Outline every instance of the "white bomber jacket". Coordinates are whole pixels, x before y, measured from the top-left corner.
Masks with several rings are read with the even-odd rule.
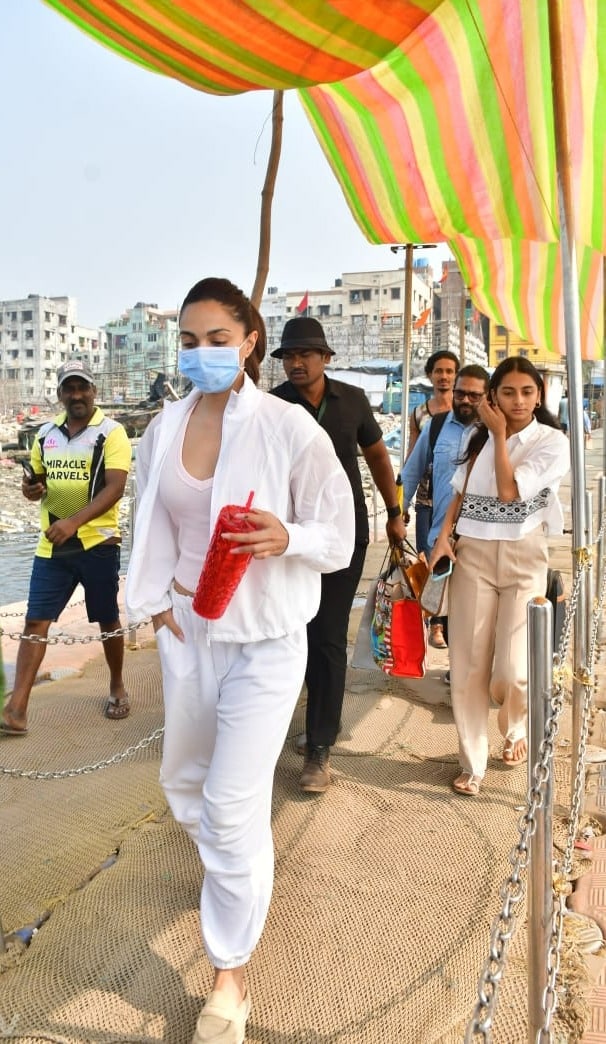
[[[253,506],[276,514],[288,531],[289,543],[283,555],[252,560],[222,618],[208,622],[208,639],[244,643],[283,636],[305,625],[318,611],[321,589],[321,574],[348,567],[354,547],[354,514],[352,489],[328,435],[301,406],[292,405],[259,390],[246,375],[239,393],[231,392],[224,412],[221,447],[214,476],[211,503],[211,534],[220,509],[227,504],[245,504],[250,491],[254,492]],[[187,414],[201,393],[195,389],[183,400],[165,404],[161,414],[150,423],[137,449],[138,509],[126,585],[126,602],[129,621],[136,622],[171,607],[170,590],[178,557],[174,527],[158,496],[159,475],[168,449],[178,435]]]

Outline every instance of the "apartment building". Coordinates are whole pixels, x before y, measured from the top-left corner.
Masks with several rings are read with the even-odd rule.
[[[325,330],[328,342],[336,352],[335,363],[340,366],[358,364],[367,359],[398,359],[402,357],[404,336],[405,278],[404,268],[394,270],[370,271],[343,273],[330,289],[292,291],[280,293],[277,287],[268,287],[261,308],[268,332],[268,354],[279,345],[282,328],[289,318],[302,314],[319,319]],[[422,374],[425,360],[435,350],[446,348],[460,355],[461,325],[463,321],[465,362],[488,364],[482,335],[481,318],[472,306],[455,263],[450,263],[440,281],[435,281],[433,269],[424,258],[414,259],[411,286],[411,374]],[[269,358],[263,372],[263,384],[269,386],[282,378],[282,365]],[[452,264],[452,276],[445,302],[443,295]],[[460,303],[464,292],[465,304]],[[458,276],[457,288],[454,274]]]
[[[129,309],[118,318],[107,323],[104,328],[107,345],[107,371],[104,375],[103,385],[106,398],[115,401],[145,400],[148,396],[150,387],[158,372],[173,377],[177,369],[178,336],[177,309],[163,310],[156,305],[139,301],[134,307]]]
[[[86,361],[95,374],[103,367],[105,354],[104,337],[102,331],[78,325],[76,299],[68,296],[52,297],[30,294],[26,298],[0,301],[0,408],[5,412],[14,408],[34,404],[54,405],[57,400],[56,370],[69,356],[76,355]]]

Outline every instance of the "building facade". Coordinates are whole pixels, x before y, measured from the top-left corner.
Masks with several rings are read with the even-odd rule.
[[[297,315],[312,316],[322,322],[328,342],[336,353],[334,361],[340,368],[355,365],[370,359],[401,359],[404,347],[405,271],[401,268],[396,270],[369,271],[344,273],[330,289],[280,292],[277,287],[269,287],[261,306],[268,333],[268,355],[279,345],[281,332],[287,320]],[[449,261],[441,280],[436,282],[432,268],[424,258],[414,261],[411,284],[411,308],[410,371],[413,377],[422,374],[427,357],[442,347],[464,356],[464,362],[487,365],[487,356],[482,335],[481,318],[473,307],[464,287],[456,263]],[[284,378],[280,361],[269,358],[263,369],[263,386],[271,386]],[[444,289],[450,278],[447,294]]]
[[[87,362],[94,373],[100,372],[105,362],[105,342],[103,332],[79,325],[77,319],[77,304],[75,298],[64,296],[51,298],[31,293],[26,298],[0,301],[0,408],[5,414],[32,404],[54,406],[57,401],[56,371],[71,356],[78,356]]]
[[[146,400],[159,373],[181,388],[177,367],[179,341],[177,309],[159,309],[156,303],[139,302],[99,330],[83,327],[77,323],[77,307],[75,298],[31,295],[24,299],[0,302],[0,408],[4,413],[34,404],[53,406],[56,401],[56,370],[70,355],[86,360],[95,376],[99,402],[135,404]],[[390,270],[344,272],[329,289],[280,292],[277,287],[268,287],[261,306],[268,337],[267,358],[262,370],[261,385],[269,388],[283,379],[282,362],[271,358],[287,320],[299,314],[318,318],[335,353],[334,363],[342,369],[372,360],[401,360],[404,351],[405,271],[403,267]],[[455,262],[443,263],[441,277],[438,281],[426,259],[420,257],[413,262],[411,285],[410,373],[413,378],[422,374],[427,357],[440,348],[452,350],[466,362],[488,363],[482,336],[482,320],[472,305]]]
[[[107,369],[103,376],[103,397],[109,401],[142,401],[147,399],[151,385],[159,372],[172,378],[177,370],[178,334],[177,310],[162,310],[155,304],[139,302],[122,314],[119,319],[108,322],[104,328],[107,345]]]

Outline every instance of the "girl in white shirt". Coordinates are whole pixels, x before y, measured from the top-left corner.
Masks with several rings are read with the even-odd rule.
[[[479,427],[469,440],[464,459],[451,480],[455,493],[430,558],[430,568],[443,554],[456,561],[449,592],[449,640],[452,704],[459,740],[460,773],[452,784],[456,792],[469,796],[478,794],[488,761],[488,713],[491,700],[498,705],[498,727],[504,738],[503,764],[514,767],[526,759],[527,664],[526,603],[545,592],[548,561],[546,533],[562,533],[562,511],[557,495],[560,483],[569,470],[569,445],[555,418],[544,405],[544,385],[540,374],[525,357],[508,357],[493,372],[487,397],[478,405]],[[448,540],[458,508],[456,556]]]

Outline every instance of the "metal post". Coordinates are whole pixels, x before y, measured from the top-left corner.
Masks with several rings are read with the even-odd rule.
[[[598,541],[596,563],[596,588],[598,595],[601,588],[603,572],[606,565],[606,561],[605,548],[606,540],[605,536],[602,532],[602,528],[606,507],[606,474],[599,477],[599,494],[597,524],[599,533],[602,533]],[[599,632],[598,637],[601,638],[603,623],[602,617],[600,617],[599,624]],[[604,429],[602,429],[602,436],[606,445],[606,441]]]
[[[602,385],[602,406],[601,411],[600,426],[602,438],[602,474],[606,476],[606,416],[604,409],[606,402],[606,386]],[[603,327],[604,335],[606,335],[606,255],[603,259],[602,277],[603,315]],[[606,363],[603,368],[603,375],[606,375]]]
[[[129,491],[130,495],[129,512],[129,558],[132,551],[136,516],[136,507],[137,493],[136,474],[132,472],[129,478]],[[128,631],[128,643],[129,649],[134,650],[139,648],[137,629],[131,626]]]
[[[466,317],[466,288],[461,275],[461,296],[460,305],[459,328],[459,355],[461,368],[465,365],[465,351],[466,325],[465,321]]]
[[[533,1044],[544,1024],[545,1016],[543,1001],[548,975],[548,959],[553,913],[552,864],[553,799],[554,795],[553,759],[544,785],[545,791],[536,813],[536,828],[530,839],[528,903],[528,1040]],[[528,790],[536,785],[534,770],[541,757],[540,750],[551,708],[553,668],[553,612],[551,604],[546,598],[536,597],[527,606],[528,635],[527,643],[528,657]]]
[[[408,448],[408,416],[411,336],[412,304],[413,245],[409,242],[405,247],[404,312],[404,316],[402,376],[401,429],[400,470],[402,469]]]
[[[583,412],[583,388],[579,304],[579,283],[576,251],[570,140],[568,135],[566,100],[567,94],[564,79],[561,10],[558,0],[548,0],[548,12],[556,154],[560,248],[562,268],[563,301],[570,436],[573,549],[573,569],[575,573],[579,564],[574,552],[581,549],[585,533],[585,476]],[[587,666],[588,644],[586,603],[588,595],[586,576],[583,570],[579,583],[578,612],[575,616],[573,648],[573,689],[571,803],[574,799],[576,770],[575,762],[580,744],[584,687],[579,678]]]
[[[377,515],[378,511],[377,487],[373,479],[372,481],[372,490],[373,512],[373,537],[375,543],[378,539],[378,519]]]
[[[589,638],[592,631],[592,619],[596,593],[595,586],[595,573],[593,563],[593,544],[594,540],[593,519],[593,496],[591,491],[585,490],[585,528],[586,536],[585,543],[590,552],[590,559],[587,570],[586,577],[587,588],[586,609],[586,632]]]

